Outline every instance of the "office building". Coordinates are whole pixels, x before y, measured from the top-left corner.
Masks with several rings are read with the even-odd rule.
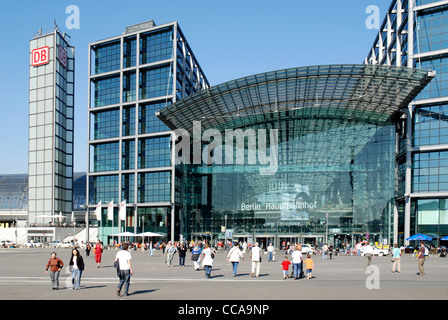
[[[102,206],[102,213],[98,220],[100,239],[109,243],[112,234],[126,231],[137,233],[148,231],[166,234],[169,239],[179,234],[182,213],[181,205],[182,186],[179,179],[181,173],[172,160],[175,140],[173,132],[154,115],[157,111],[199,91],[208,88],[209,84],[181,29],[177,22],[157,25],[151,21],[128,27],[121,35],[89,44],[89,60],[88,145],[87,200],[91,211],[101,202]],[[126,220],[120,220],[118,206],[126,200]],[[108,204],[113,204],[114,212],[113,217],[107,215]]]
[[[398,121],[399,145],[396,154],[397,189],[395,195],[395,242],[407,243],[406,238],[417,233],[429,234],[440,245],[440,238],[448,234],[448,55],[448,1],[420,0],[393,0],[372,47],[365,60],[366,64],[379,65],[406,66],[411,68],[435,70],[436,76],[409,105],[402,109],[403,114]]]

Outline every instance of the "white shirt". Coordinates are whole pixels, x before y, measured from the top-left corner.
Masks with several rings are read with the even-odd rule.
[[[299,250],[295,250],[292,254],[292,263],[301,263],[302,257],[302,252]]]
[[[251,250],[251,257],[252,255],[251,261],[259,262],[260,260],[260,248],[258,246],[254,246]]]
[[[367,245],[363,248],[362,252],[363,250],[364,254],[370,254],[368,253],[372,254],[373,252],[373,247],[369,245]]]
[[[239,247],[233,247],[230,251],[228,255],[229,261],[230,262],[240,262],[240,258],[244,257]]]
[[[211,257],[212,251],[210,248],[206,248],[208,249],[204,249],[202,253],[204,256],[204,260],[203,258],[202,265],[205,266],[213,266],[213,258]]]
[[[116,258],[119,262],[120,271],[121,270],[130,270],[130,268],[129,261],[133,259],[132,258],[130,252],[126,250],[122,250],[117,253]]]
[[[274,252],[274,247],[272,246],[268,246],[267,251],[270,252]]]
[[[73,256],[73,269],[78,269],[77,262],[77,256]]]

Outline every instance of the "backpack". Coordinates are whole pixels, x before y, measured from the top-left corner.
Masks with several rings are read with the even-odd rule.
[[[425,250],[424,255],[427,256],[429,255],[429,251],[427,247],[425,247]]]

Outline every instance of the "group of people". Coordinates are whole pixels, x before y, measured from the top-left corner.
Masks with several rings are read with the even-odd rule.
[[[121,291],[124,285],[124,296],[128,296],[129,294],[130,279],[133,274],[132,265],[132,257],[129,251],[129,244],[123,243],[120,251],[117,252],[115,259],[115,266],[117,270],[117,274],[119,279],[119,283],[117,289],[117,295],[121,296]],[[72,276],[72,289],[76,290],[80,290],[81,278],[82,274],[85,268],[84,260],[76,246],[71,252],[72,253],[69,262],[69,266]],[[59,258],[57,256],[56,252],[52,252],[46,266],[46,274],[50,274],[52,290],[59,290],[59,281],[60,273],[64,266],[64,262]],[[95,261],[97,264],[97,268],[101,268],[102,256],[104,248],[102,243],[99,240],[93,248],[95,255]],[[87,243],[86,248],[86,257],[90,255],[91,246]]]

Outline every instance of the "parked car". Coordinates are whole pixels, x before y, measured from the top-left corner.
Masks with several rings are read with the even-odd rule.
[[[0,241],[0,247],[3,248],[13,248],[17,245],[11,241],[7,240],[2,240],[4,241]]]
[[[35,247],[43,247],[43,244],[39,242],[27,242],[23,244],[23,246],[28,248]]]
[[[311,245],[307,244],[303,244],[301,245],[302,247],[302,254],[306,254],[311,253],[309,254],[314,254],[314,249]]]
[[[57,247],[60,242],[61,241],[53,241],[48,245],[52,248],[57,248]]]
[[[378,249],[380,248],[373,247],[373,255],[378,256],[385,256],[389,254],[389,249]],[[362,251],[361,250],[361,255],[364,256],[364,252]]]
[[[61,242],[57,244],[56,248],[69,248],[73,247],[73,244],[69,242]]]

